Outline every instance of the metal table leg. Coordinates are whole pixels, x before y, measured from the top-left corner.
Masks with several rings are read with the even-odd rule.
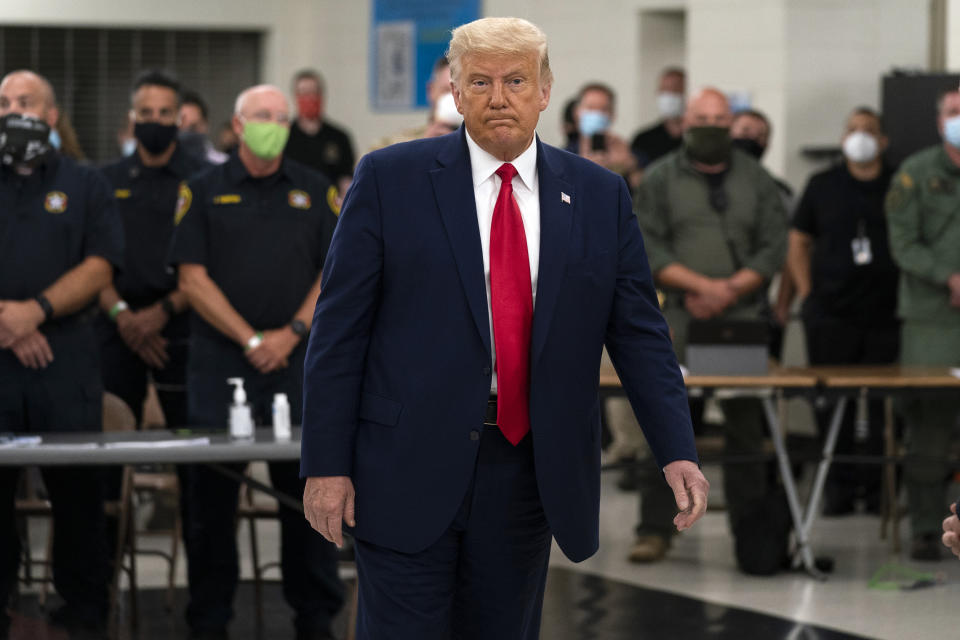
[[[763,397],[762,402],[766,415],[771,437],[773,442],[796,536],[798,551],[804,567],[810,575],[820,580],[825,580],[826,576],[816,568],[808,537],[807,530],[804,526],[799,498],[781,428],[781,421],[782,413],[777,411],[770,397]],[[784,401],[782,390],[776,390],[778,407],[782,409]]]
[[[277,500],[280,505],[285,506],[295,511],[303,513],[303,508],[302,501],[296,499],[254,479],[218,463],[207,463],[207,466],[231,479],[271,496]]]
[[[822,457],[819,463],[810,496],[808,502],[803,525],[805,536],[809,536],[815,519],[818,513],[827,476],[831,465],[836,444],[848,399],[844,396],[839,398],[831,417],[829,428],[822,452]]]

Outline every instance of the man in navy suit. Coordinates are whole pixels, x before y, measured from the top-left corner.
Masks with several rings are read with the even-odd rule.
[[[387,147],[362,158],[347,196],[327,259],[306,358],[301,473],[307,480],[303,506],[313,528],[340,545],[343,523],[354,533],[360,581],[358,637],[365,639],[537,639],[551,536],[571,560],[581,561],[597,551],[600,478],[598,375],[602,346],[606,346],[678,504],[677,527],[687,529],[706,509],[708,485],[698,468],[684,385],[658,305],[641,237],[624,180],[598,165],[541,143],[534,134],[539,115],[548,105],[551,81],[544,33],[529,22],[513,18],[484,18],[454,30],[449,50],[453,93],[465,126],[451,135]]]

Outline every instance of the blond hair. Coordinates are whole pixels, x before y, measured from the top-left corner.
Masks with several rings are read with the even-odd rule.
[[[479,19],[454,29],[446,55],[449,62],[453,82],[459,82],[462,57],[469,54],[492,55],[512,55],[523,56],[535,52],[538,56],[540,64],[540,83],[544,86],[551,86],[553,78],[549,63],[546,36],[541,29],[527,20],[511,17],[491,17]]]

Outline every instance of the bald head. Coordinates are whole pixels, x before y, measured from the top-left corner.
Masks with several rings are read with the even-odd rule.
[[[684,128],[700,126],[711,126],[729,128],[733,118],[729,103],[725,95],[717,89],[711,88],[706,88],[700,90],[689,99],[684,119]]]
[[[32,116],[44,121],[52,128],[56,125],[58,117],[55,94],[51,84],[43,77],[29,70],[18,70],[7,74],[0,82],[0,116],[14,113]]]

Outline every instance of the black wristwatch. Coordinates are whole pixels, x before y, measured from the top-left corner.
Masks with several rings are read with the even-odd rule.
[[[290,324],[290,327],[294,334],[301,338],[306,337],[309,333],[309,329],[305,324],[305,323],[298,319],[294,319]]]
[[[45,295],[40,294],[35,297],[35,301],[39,304],[44,314],[44,322],[48,321],[52,318],[54,314],[54,310],[51,304]]]
[[[161,301],[161,307],[163,311],[167,314],[168,318],[172,318],[176,313],[176,309],[174,304],[169,297],[164,297]]]

